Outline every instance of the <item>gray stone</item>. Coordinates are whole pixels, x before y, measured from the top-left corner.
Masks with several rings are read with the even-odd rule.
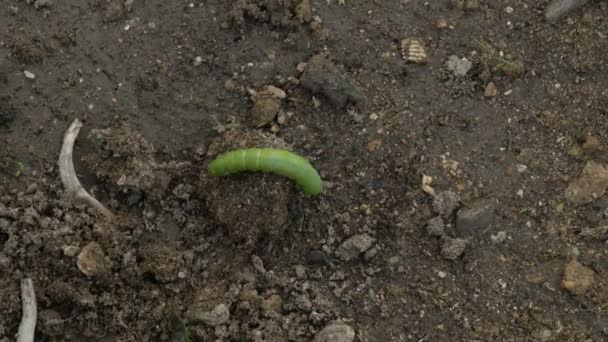
[[[305,266],[301,265],[296,265],[295,268],[296,278],[299,279],[305,279],[306,277],[306,270]]]
[[[355,336],[355,332],[353,328],[344,323],[340,322],[336,322],[330,324],[317,334],[313,342],[350,342],[354,341]]]
[[[6,256],[4,253],[0,253],[0,271],[4,271],[3,272],[7,270],[11,267],[12,262],[10,257]]]
[[[444,233],[445,228],[445,224],[441,216],[437,216],[437,217],[430,219],[427,223],[426,229],[428,234],[431,236],[438,237],[442,236]]]
[[[495,244],[499,244],[505,241],[507,237],[507,233],[504,231],[500,231],[495,235],[491,235],[490,237],[491,241]]]
[[[469,208],[462,208],[458,211],[456,221],[456,231],[460,237],[464,237],[477,236],[494,223],[494,215],[495,205],[493,201],[489,200],[481,200],[474,203]]]
[[[443,242],[441,248],[441,253],[443,257],[449,260],[455,260],[461,256],[464,252],[468,243],[467,240],[455,238],[446,237]]]
[[[361,92],[351,81],[347,79],[337,67],[322,55],[317,55],[312,57],[307,64],[306,69],[300,79],[302,86],[315,93],[321,93],[327,97],[333,104],[341,108],[350,103],[357,104],[363,100],[363,96]]]
[[[226,323],[229,319],[230,315],[229,308],[224,304],[218,304],[212,311],[206,312],[195,310],[186,312],[185,317],[188,321],[195,323],[200,322],[208,326],[213,327]]]
[[[450,55],[446,64],[447,69],[453,72],[455,76],[460,77],[464,77],[468,73],[472,66],[472,62],[464,58],[460,58],[455,55]]]
[[[2,218],[0,218],[0,231],[6,231],[10,224],[11,223],[7,220]]]
[[[553,22],[582,7],[591,0],[552,0],[547,6],[544,13],[545,19],[549,22]]]
[[[376,240],[370,236],[366,234],[359,234],[351,237],[342,243],[337,249],[336,253],[339,258],[344,261],[348,261],[353,259],[357,257],[362,253],[368,250]]]

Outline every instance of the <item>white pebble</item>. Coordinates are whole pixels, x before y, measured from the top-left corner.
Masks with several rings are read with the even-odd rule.
[[[491,241],[495,244],[499,244],[505,241],[507,237],[507,233],[504,231],[500,231],[495,235],[491,235],[490,237]]]
[[[26,70],[23,72],[26,78],[31,79],[35,79],[35,74],[29,71]]]

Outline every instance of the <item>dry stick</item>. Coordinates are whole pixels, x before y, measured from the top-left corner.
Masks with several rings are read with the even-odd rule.
[[[62,149],[59,158],[59,171],[64,188],[73,201],[86,204],[98,210],[105,216],[110,219],[114,218],[114,214],[85,190],[82,186],[77,177],[73,163],[73,147],[76,139],[83,124],[76,118],[65,133]]]
[[[35,329],[37,321],[37,308],[36,297],[32,279],[28,278],[24,278],[21,283],[22,309],[22,319],[18,329],[17,342],[34,342]]]

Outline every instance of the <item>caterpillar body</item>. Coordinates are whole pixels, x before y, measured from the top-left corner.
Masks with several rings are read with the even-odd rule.
[[[221,176],[246,171],[255,171],[270,172],[293,179],[305,194],[312,195],[319,194],[322,190],[321,178],[318,173],[310,163],[304,158],[294,153],[284,150],[269,148],[250,148],[248,149],[240,149],[228,152],[221,155],[209,164],[208,171],[211,176]]]

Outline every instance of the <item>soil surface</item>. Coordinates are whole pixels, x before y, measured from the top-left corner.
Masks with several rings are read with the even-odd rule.
[[[551,25],[542,19],[546,1],[420,0],[35,0],[4,0],[0,8],[0,342],[13,341],[21,319],[20,281],[32,278],[38,301],[37,341],[183,341],[184,325],[194,341],[608,341],[608,197],[607,145],[608,141],[608,3],[597,1]],[[306,197],[290,179],[267,173],[243,173],[214,179],[205,168],[220,153],[238,147],[285,147],[309,159],[323,178],[323,194]],[[64,132],[76,117],[85,123],[73,153],[76,170],[84,187],[117,216],[110,221],[92,209],[73,203],[63,190],[57,164]]]

